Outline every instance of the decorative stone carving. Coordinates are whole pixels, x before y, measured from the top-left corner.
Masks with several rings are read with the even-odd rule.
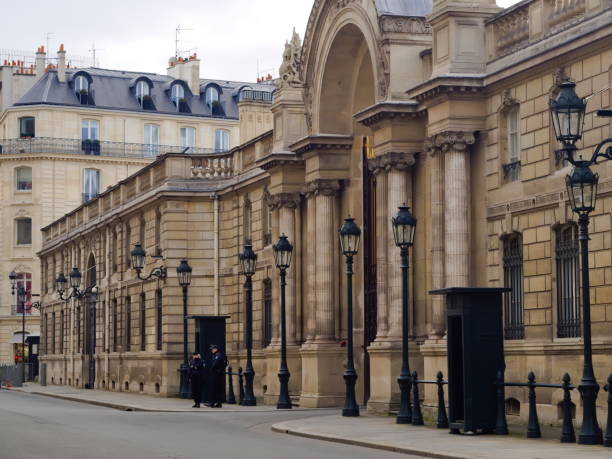
[[[341,186],[339,180],[314,180],[316,181],[309,182],[306,186],[305,192],[313,194],[314,196],[321,195],[329,196],[333,196],[340,190]]]
[[[503,112],[507,110],[520,104],[519,100],[513,97],[510,89],[508,88],[503,91],[502,96],[502,100],[500,108],[499,112]]]
[[[286,87],[299,87],[302,83],[300,75],[301,69],[301,57],[302,47],[301,40],[294,28],[291,41],[286,41],[283,56],[283,61],[280,67],[279,72],[280,77],[277,81],[277,90]]]
[[[402,171],[404,171],[415,164],[415,157],[413,152],[389,152],[385,154],[374,158],[368,159],[368,169],[375,175],[383,171],[388,171],[392,169],[396,169]]]
[[[429,150],[436,148],[443,152],[451,150],[456,151],[466,151],[470,145],[475,144],[475,138],[473,132],[453,131],[449,131],[437,134],[428,139]]]
[[[432,34],[432,29],[430,24],[423,18],[412,18],[388,16],[382,16],[379,20],[381,31],[389,33],[399,33],[422,34],[428,35]]]
[[[280,193],[275,195],[271,195],[268,202],[269,202],[272,209],[278,209],[285,208],[294,209],[299,207],[301,199],[300,193]]]

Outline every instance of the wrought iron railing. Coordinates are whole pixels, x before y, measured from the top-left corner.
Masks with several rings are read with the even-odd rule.
[[[102,141],[94,140],[86,141],[79,139],[68,139],[44,137],[34,137],[23,139],[6,139],[0,140],[0,154],[31,154],[35,153],[56,154],[74,154],[100,156],[140,158],[151,158],[168,153],[180,153],[184,151],[184,147],[173,145],[146,144]],[[220,152],[211,148],[190,147],[186,153],[193,154],[211,154]]]
[[[502,165],[504,177],[508,182],[517,181],[520,179],[521,162],[518,160]]]

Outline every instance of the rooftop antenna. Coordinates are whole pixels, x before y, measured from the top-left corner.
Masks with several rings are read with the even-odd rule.
[[[180,37],[180,33],[183,31],[193,30],[194,29],[186,28],[182,28],[180,24],[176,26],[175,33],[175,58],[178,59],[180,55],[181,51],[179,48],[179,44],[181,41]]]
[[[96,56],[96,52],[99,51],[103,51],[103,49],[96,48],[95,45],[95,41],[92,42],[92,48],[88,51],[92,53],[93,67],[97,67],[98,66]]]
[[[54,32],[47,32],[46,35],[46,55],[49,56],[50,56],[50,40],[52,35],[56,35],[55,34]],[[49,59],[49,57],[47,57],[47,62]]]

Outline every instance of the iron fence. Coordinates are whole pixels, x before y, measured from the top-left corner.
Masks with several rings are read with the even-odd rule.
[[[75,154],[108,157],[151,158],[168,153],[213,154],[224,153],[212,148],[189,147],[188,150],[184,147],[173,145],[145,144],[92,140],[70,139],[43,137],[32,137],[29,138],[0,139],[0,154],[33,154],[37,153],[54,154]]]
[[[14,365],[0,365],[0,386],[5,387],[20,387],[24,384],[22,379],[23,375],[21,365],[23,364],[16,364]]]

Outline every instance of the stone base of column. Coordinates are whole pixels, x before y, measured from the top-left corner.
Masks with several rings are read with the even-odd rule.
[[[421,346],[421,353],[423,357],[423,379],[432,380],[436,380],[439,370],[443,373],[444,380],[448,381],[447,343],[447,339],[433,339],[429,338]],[[424,404],[427,405],[437,406],[437,386],[432,384],[428,384],[423,387],[422,393],[424,398]],[[444,386],[445,396],[446,401],[448,404],[448,386]]]
[[[302,391],[300,395],[300,407],[314,408],[327,407],[338,407],[344,405],[345,385],[343,377],[346,355],[346,348],[341,347],[337,342],[330,343],[310,344],[300,349],[302,372]]]
[[[399,408],[399,397],[400,393],[397,381],[401,368],[402,352],[401,345],[401,341],[392,341],[376,342],[368,347],[368,351],[370,362],[370,397],[367,404],[367,411],[370,413],[381,414],[386,414]],[[410,370],[419,372],[421,374],[423,366],[423,361],[419,350],[413,342],[409,343],[409,362]]]
[[[261,380],[262,384],[266,384],[266,389],[263,393],[264,404],[269,405],[276,405],[280,391],[278,375],[280,364],[280,347],[269,347],[264,351],[265,361],[266,377]],[[291,397],[299,395],[301,390],[302,371],[300,354],[298,346],[287,346],[287,365],[290,373],[289,386],[289,392]]]

